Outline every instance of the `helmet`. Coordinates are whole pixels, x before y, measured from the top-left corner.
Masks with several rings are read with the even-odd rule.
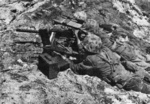
[[[102,48],[102,42],[100,38],[100,37],[97,36],[93,34],[89,33],[88,34],[81,43],[81,44],[86,51],[92,53],[99,53],[100,51],[101,46]]]

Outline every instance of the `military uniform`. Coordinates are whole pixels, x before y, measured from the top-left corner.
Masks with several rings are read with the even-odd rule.
[[[101,37],[103,45],[104,45],[109,48],[114,52],[115,52],[121,56],[121,57],[124,61],[128,61],[128,63],[130,63],[128,68],[130,67],[131,69],[130,64],[132,64],[134,66],[138,66],[139,69],[143,69],[143,70],[147,68],[148,67],[150,67],[150,64],[145,61],[147,61],[146,56],[142,56],[140,52],[138,51],[140,50],[135,49],[134,46],[133,46],[126,42],[123,42],[118,39],[117,38],[121,36],[123,37],[126,35],[121,33],[115,32],[113,32],[113,35],[115,36],[107,37]]]
[[[94,55],[90,55],[86,57],[86,59],[82,62],[78,64],[71,64],[70,67],[75,73],[82,74],[82,75],[87,74],[92,76],[96,76],[102,79],[110,84],[116,85],[123,88],[127,90],[131,90],[140,91],[144,93],[149,93],[150,95],[150,85],[149,85],[143,81],[144,76],[147,75],[148,77],[146,78],[150,78],[150,76],[144,72],[139,72],[138,70],[135,74],[126,70],[123,66],[119,61],[113,52],[112,52],[108,49],[104,49],[99,53]]]
[[[126,60],[131,61],[136,59],[136,55],[133,47],[132,47],[128,44],[116,42],[112,47],[112,50],[117,53],[123,58]]]
[[[150,85],[149,85],[143,81],[144,78],[140,76],[146,76],[148,80],[149,77],[150,79],[149,74],[147,74],[141,70],[143,72],[136,71],[136,73],[135,74],[131,72],[126,70],[120,62],[119,60],[121,60],[108,48],[102,48],[100,45],[100,41],[99,44],[93,45],[100,39],[93,39],[95,38],[90,39],[92,36],[84,39],[87,41],[83,41],[82,45],[84,49],[88,50],[91,54],[92,55],[88,55],[82,62],[78,64],[74,64],[72,63],[71,62],[70,67],[75,73],[82,74],[87,74],[91,76],[96,76],[111,84],[116,85],[125,89],[128,90],[140,91],[144,93],[150,93]],[[91,41],[92,39],[93,41],[93,42]],[[85,44],[83,43],[86,42]],[[98,37],[94,37],[96,38]],[[90,45],[89,43],[90,41]],[[88,40],[89,39],[89,42]],[[95,51],[96,50],[98,51]]]

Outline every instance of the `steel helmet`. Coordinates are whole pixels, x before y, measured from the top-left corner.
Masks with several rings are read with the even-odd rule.
[[[88,34],[81,43],[81,44],[86,51],[92,53],[99,53],[102,46],[102,43],[101,38],[91,33],[88,33]]]

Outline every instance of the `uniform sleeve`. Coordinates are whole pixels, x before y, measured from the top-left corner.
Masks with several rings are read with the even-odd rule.
[[[116,47],[112,50],[115,52],[119,54],[120,55],[122,55],[120,56],[126,60],[130,60],[131,61],[136,59],[136,55],[134,51],[134,48],[127,44],[124,44],[116,43]]]
[[[103,45],[109,48],[111,48],[113,44],[108,37],[103,37],[101,38],[102,40]]]
[[[133,63],[129,61],[126,61],[125,65],[127,70],[132,71],[130,72],[135,72],[139,70],[139,68]]]
[[[70,67],[75,73],[83,75],[88,74],[88,75],[92,75],[93,73],[93,68],[94,68],[92,64],[88,58],[87,57],[84,61],[78,64],[71,63],[70,66]]]

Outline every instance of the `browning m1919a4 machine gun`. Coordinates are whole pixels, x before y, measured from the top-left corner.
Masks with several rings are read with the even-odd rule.
[[[43,48],[46,50],[42,55],[40,55],[39,59],[40,59],[42,64],[39,63],[39,70],[40,68],[42,72],[44,67],[45,69],[46,67],[44,66],[49,66],[49,68],[43,72],[43,73],[47,75],[49,79],[52,79],[57,77],[57,73],[58,73],[60,69],[65,68],[67,67],[63,67],[68,65],[64,64],[61,63],[63,63],[62,59],[61,54],[68,56],[72,56],[77,58],[79,56],[78,51],[77,41],[77,37],[74,32],[76,32],[73,30],[77,30],[80,31],[85,34],[87,34],[87,32],[83,29],[82,28],[82,24],[75,22],[77,21],[72,21],[71,19],[61,18],[57,19],[54,19],[54,28],[55,26],[55,25],[59,25],[67,27],[67,29],[65,30],[57,28],[47,29],[32,30],[22,29],[16,29],[17,32],[23,32],[34,33],[38,33],[40,36],[42,40],[42,42],[44,46]],[[56,54],[51,54],[51,53],[55,53]],[[60,60],[62,61],[57,61]],[[58,55],[59,54],[61,55]],[[45,72],[46,71],[48,72]]]

